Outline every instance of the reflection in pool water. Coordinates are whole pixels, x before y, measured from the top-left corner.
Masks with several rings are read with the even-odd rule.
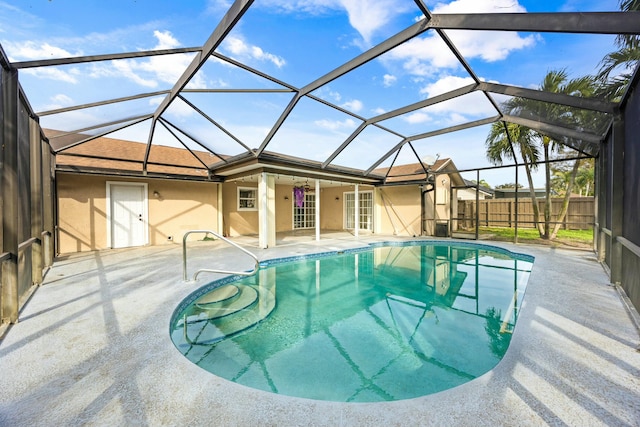
[[[251,387],[285,395],[333,401],[354,402],[386,401],[413,398],[454,387],[484,374],[497,364],[507,350],[534,258],[487,246],[436,242],[413,242],[408,245],[393,245],[285,262],[275,261],[263,266],[255,276],[217,281],[193,293],[175,311],[171,325],[171,336],[177,348],[191,361],[216,375]]]

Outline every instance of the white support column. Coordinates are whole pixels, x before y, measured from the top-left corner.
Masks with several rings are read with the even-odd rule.
[[[320,189],[320,180],[316,178],[315,183],[315,229],[316,241],[320,241],[320,205],[321,199],[320,194],[321,196]]]
[[[354,211],[355,219],[354,223],[355,229],[355,234],[354,234],[356,238],[359,237],[360,222],[359,213],[359,184],[355,184],[354,199],[355,206],[354,207]]]
[[[275,180],[273,176],[264,172],[260,175],[258,187],[259,211],[259,247],[263,249],[270,247],[275,247],[276,243],[275,222]]]
[[[224,231],[223,202],[223,193],[222,195],[223,188],[222,183],[216,183],[217,199],[217,232],[222,235],[224,235]]]

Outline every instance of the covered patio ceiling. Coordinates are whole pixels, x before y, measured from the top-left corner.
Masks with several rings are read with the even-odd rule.
[[[200,46],[164,48],[31,60],[13,60],[10,49],[6,53],[12,66],[20,71],[23,89],[28,100],[44,94],[30,91],[30,80],[43,75],[68,72],[100,89],[99,99],[85,99],[82,84],[54,86],[49,96],[61,93],[74,104],[38,110],[46,102],[37,102],[35,111],[55,153],[63,154],[84,143],[105,136],[147,143],[144,155],[137,159],[141,172],[146,173],[151,153],[159,144],[189,149],[208,179],[226,180],[272,165],[275,171],[293,169],[298,173],[315,173],[318,178],[330,179],[343,176],[374,184],[385,181],[380,171],[398,164],[419,163],[428,155],[436,154],[430,142],[447,135],[482,152],[484,139],[466,131],[480,129],[485,136],[492,123],[499,121],[527,126],[566,144],[579,154],[596,156],[609,125],[617,113],[617,104],[601,99],[546,92],[532,88],[537,81],[519,85],[500,82],[516,80],[523,58],[503,57],[501,67],[514,72],[492,76],[484,64],[495,60],[480,57],[468,39],[497,40],[516,36],[525,43],[534,43],[549,35],[555,36],[543,42],[556,44],[560,57],[525,64],[539,66],[542,75],[551,68],[560,69],[563,49],[574,49],[561,37],[606,36],[613,52],[613,35],[640,34],[640,19],[636,13],[608,12],[503,12],[497,7],[489,13],[449,13],[438,4],[443,13],[433,13],[423,0],[407,0],[393,25],[387,26],[383,34],[364,36],[361,43],[340,49],[337,45],[343,33],[304,31],[306,20],[337,19],[301,9],[286,15],[265,13],[269,5],[259,1],[235,0]],[[126,67],[153,67],[160,58],[182,68],[174,79],[153,91],[140,91],[115,84],[113,76]],[[422,79],[437,74],[439,82],[448,81],[447,85],[420,91],[392,85],[396,78],[390,69],[401,75],[397,58],[404,57],[404,66],[434,51],[449,64],[423,74]],[[564,105],[572,115],[588,111],[594,118],[588,127],[575,128],[570,122],[544,115],[552,105]],[[296,54],[321,49],[323,43],[335,50],[335,58],[320,65],[309,57],[296,62]],[[232,47],[243,41],[244,31],[258,26],[264,29],[261,40],[252,32],[252,56]],[[516,97],[532,100],[532,109],[523,108],[515,115],[504,112],[502,103]],[[300,70],[292,82],[281,79],[283,64]],[[447,120],[434,120],[439,111],[452,111]],[[276,39],[275,28],[284,29],[285,39]],[[209,159],[203,160],[202,151],[209,153]],[[443,59],[431,59],[431,67]]]

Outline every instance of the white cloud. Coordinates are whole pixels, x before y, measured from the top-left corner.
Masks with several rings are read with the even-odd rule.
[[[53,46],[46,42],[40,45],[33,41],[28,41],[23,43],[12,43],[10,42],[6,44],[7,50],[13,52],[9,60],[13,61],[38,60],[45,59],[62,58],[78,56],[82,56],[84,54],[80,50],[73,53],[59,47]]]
[[[397,77],[393,75],[387,74],[386,73],[383,77],[383,84],[385,87],[389,87],[395,84],[397,80]]]
[[[473,92],[427,107],[430,114],[450,114],[448,124],[459,123],[459,118],[454,118],[451,114],[465,113],[467,121],[471,117],[488,117],[497,114],[496,110],[492,106],[481,92]],[[463,78],[455,76],[446,76],[433,83],[425,86],[421,89],[420,93],[426,95],[427,99],[453,90],[474,83],[473,79],[469,77]]]
[[[115,60],[105,64],[94,64],[90,75],[95,78],[102,77],[123,77],[141,86],[152,88],[159,86],[159,81],[173,85],[192,61],[193,54],[176,54],[174,55],[166,55],[152,56],[145,59],[137,59]],[[179,47],[181,43],[168,31],[160,31],[156,30],[153,34],[158,41],[152,50],[171,49]],[[202,88],[206,87],[204,74],[199,73],[189,83],[189,88]]]
[[[216,15],[220,13],[225,13],[231,6],[233,2],[229,0],[208,0],[206,10],[209,14]]]
[[[433,83],[427,85],[423,87],[420,91],[421,94],[425,94],[427,98],[430,98],[441,94],[446,93],[464,86],[475,83],[471,77],[466,77],[464,78],[450,75],[442,78]]]
[[[193,56],[186,54],[180,54],[176,55],[164,55],[149,57],[150,59],[140,62],[138,69],[149,73],[159,80],[173,85],[180,77],[188,66],[192,61]],[[163,32],[159,31],[154,31],[154,36],[159,40],[153,50],[168,49],[172,49],[180,46],[180,42],[168,31]],[[188,88],[205,88],[206,86],[203,75],[199,73],[189,83]]]
[[[517,0],[454,0],[454,1],[447,3],[442,2],[438,3],[431,9],[434,14],[455,13],[515,13],[526,12],[525,8],[519,4]]]
[[[364,40],[366,44],[369,44],[375,32],[389,22],[396,15],[406,10],[406,2],[400,2],[393,0],[379,0],[375,1],[359,0],[340,0],[340,2],[347,12],[349,16],[349,21],[352,27],[356,29]]]
[[[358,112],[362,110],[363,106],[363,103],[359,100],[350,100],[352,101],[348,101],[343,104],[342,103],[342,107],[346,109],[354,112]]]
[[[42,79],[47,79],[74,84],[78,82],[74,72],[70,71],[64,71],[58,68],[46,67],[44,68],[27,68],[20,71],[25,74],[29,74]]]
[[[179,98],[175,98],[166,111],[169,116],[173,116],[178,118],[188,117],[196,113],[195,112],[192,107],[191,107]],[[156,107],[160,105],[165,98],[163,97],[155,97],[149,100],[149,105]]]
[[[300,13],[316,15],[327,13],[328,11],[337,9],[340,5],[340,0],[261,0],[258,5],[262,7],[267,8],[271,11],[278,11],[286,13]],[[222,1],[220,0],[211,0],[214,1]]]
[[[470,31],[462,30],[447,30],[447,35],[465,58],[469,60],[477,58],[487,62],[493,62],[505,59],[511,52],[528,48],[532,46],[539,40],[539,36],[531,35],[524,37],[515,32]],[[430,32],[425,36],[412,39],[391,51],[387,57],[393,60],[401,61],[405,70],[411,75],[429,76],[444,68],[454,69],[460,66],[459,62],[450,50],[435,32]],[[527,10],[515,0],[456,0],[449,3],[437,3],[432,10],[434,14],[457,13],[508,13],[523,12]]]
[[[40,111],[45,111],[54,110],[66,107],[74,104],[73,99],[68,96],[64,94],[58,94],[50,97],[50,103],[40,107]]]
[[[53,102],[58,105],[63,106],[73,105],[73,100],[68,96],[64,94],[58,94],[51,98],[52,102]]]
[[[465,57],[470,58],[479,57],[488,62],[505,59],[511,51],[521,49],[532,46],[536,41],[536,37],[531,35],[523,38],[515,32],[467,31],[451,30],[446,33]],[[438,3],[433,9],[433,14],[462,13],[519,13],[526,12],[525,8],[519,4],[517,0],[456,0],[449,3]]]
[[[407,115],[403,117],[403,120],[411,124],[418,124],[432,121],[432,118],[427,114],[423,111],[418,111],[414,112]]]
[[[447,32],[451,40],[458,48],[463,56],[470,58],[474,58],[478,57],[487,62],[493,62],[505,59],[512,51],[521,50],[533,46],[539,40],[539,36],[535,35],[531,35],[523,37],[514,32],[496,32],[488,31],[482,32],[460,31],[456,30]]]
[[[109,66],[114,68],[108,68],[105,75],[110,73],[114,76],[120,76],[132,81],[137,84],[143,86],[152,88],[157,86],[158,82],[154,79],[146,79],[140,76],[134,69],[144,69],[144,64],[139,64],[134,60],[122,60],[118,61],[112,61]]]
[[[461,114],[454,112],[452,112],[449,116],[449,122],[451,125],[458,124],[466,122],[468,122],[468,118]]]
[[[371,111],[377,115],[380,115],[385,113],[388,112],[384,109],[380,107],[376,108]]]
[[[263,0],[259,3],[261,7],[269,8],[270,12],[277,10],[284,13],[300,13],[316,15],[326,14],[337,11],[346,11],[350,24],[360,35],[364,41],[365,45],[369,45],[375,33],[399,15],[406,12],[412,6],[405,1],[399,0],[378,0],[374,1],[362,0]]]
[[[330,86],[324,86],[317,89],[317,90],[313,93],[319,97],[334,103],[340,103],[342,100],[342,95],[338,92],[331,89]]]
[[[4,44],[7,51],[11,52],[9,58],[11,62],[20,61],[39,60],[71,57],[84,55],[81,50],[71,52],[62,48],[46,43],[39,44],[33,41],[29,41],[22,43],[16,43],[8,42]],[[77,83],[77,68],[44,67],[39,68],[28,68],[21,71],[23,73],[32,75],[38,78],[64,82],[73,84]]]
[[[81,73],[77,67],[45,67],[26,69],[22,72],[41,78],[76,84],[79,82],[80,77],[87,76],[95,79],[107,77],[114,78],[123,78],[143,87],[154,88],[158,86],[158,80],[173,85],[192,61],[193,54],[177,54],[153,56],[146,59],[128,59],[94,63],[88,66],[86,71]],[[20,61],[36,59],[82,56],[83,52],[79,50],[72,52],[45,42],[41,44],[31,41],[11,45],[12,61]],[[156,45],[151,49],[155,50],[176,48],[180,46],[180,42],[168,31],[160,31],[156,30],[153,34],[157,41]],[[198,74],[189,84],[189,88],[201,88],[206,87],[203,74]]]
[[[334,131],[342,129],[348,129],[355,128],[356,124],[354,120],[349,118],[342,121],[329,120],[325,119],[314,121],[314,124],[322,128]]]
[[[395,48],[385,56],[385,60],[396,60],[402,62],[402,66],[405,71],[411,75],[424,76],[432,76],[438,69],[447,68],[455,68],[459,66],[459,62],[440,38],[435,35],[431,35],[426,37],[412,39]]]
[[[235,36],[229,36],[224,40],[223,45],[224,49],[228,50],[234,56],[239,59],[243,59],[250,58],[273,63],[276,67],[281,68],[286,64],[286,61],[282,58],[276,55],[263,51],[263,49],[257,46],[249,44],[239,37]]]

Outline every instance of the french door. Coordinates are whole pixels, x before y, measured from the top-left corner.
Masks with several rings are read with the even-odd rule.
[[[373,191],[363,191],[359,193],[359,228],[362,230],[366,230],[373,231]],[[355,192],[348,192],[344,194],[345,229],[355,229]]]
[[[315,228],[315,217],[316,199],[315,194],[305,192],[302,206],[297,206],[295,200],[293,203],[293,229],[302,229]]]

